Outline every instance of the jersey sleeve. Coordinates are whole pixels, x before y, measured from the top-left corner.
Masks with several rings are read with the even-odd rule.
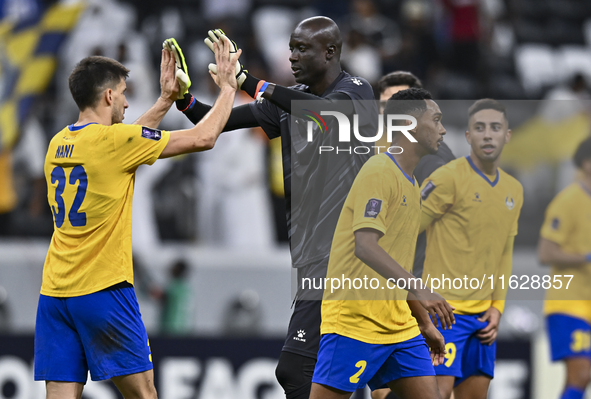
[[[248,104],[250,107],[257,121],[270,140],[281,136],[280,124],[281,112],[278,107],[267,100],[263,100],[261,104],[255,101]]]
[[[575,224],[575,220],[571,217],[572,211],[564,201],[562,196],[558,196],[551,202],[546,211],[545,218],[540,232],[540,236],[561,246],[566,243]]]
[[[388,179],[384,179],[383,170],[371,160],[363,166],[354,182],[349,195],[353,196],[351,204],[353,215],[352,231],[356,231],[363,228],[369,228],[377,230],[385,234],[386,232],[386,220],[389,204],[396,200],[392,198],[392,191],[396,192],[393,182],[395,182],[395,177]]]
[[[427,178],[423,183],[421,189],[422,211],[432,218],[438,219],[446,213],[455,202],[455,182],[453,173],[448,167],[440,167]]]
[[[152,164],[157,160],[169,141],[170,137],[170,132],[136,125],[115,124],[111,127],[114,138],[115,159],[121,163],[124,170],[128,171],[132,171],[142,164]]]

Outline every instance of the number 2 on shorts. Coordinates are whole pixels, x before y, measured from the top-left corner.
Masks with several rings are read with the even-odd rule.
[[[349,378],[350,383],[358,383],[360,375],[363,373],[367,365],[367,362],[363,360],[359,360],[355,365],[355,367],[359,368],[359,369],[354,375]]]

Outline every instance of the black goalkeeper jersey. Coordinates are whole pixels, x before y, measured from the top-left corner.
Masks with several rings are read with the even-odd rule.
[[[319,132],[316,126],[312,142],[307,141],[307,123],[310,119],[292,116],[266,99],[261,103],[252,102],[250,106],[257,120],[270,139],[281,137],[285,193],[287,209],[287,221],[293,267],[300,269],[306,267],[304,277],[325,277],[333,236],[342,207],[357,174],[363,165],[374,152],[373,143],[360,142],[351,132],[351,142],[339,142],[338,125],[336,118],[329,116],[324,117],[329,132]],[[378,128],[378,112],[372,88],[365,79],[352,76],[346,72],[342,72],[321,97],[325,97],[333,93],[344,93],[352,100],[355,114],[359,115],[359,134],[368,137],[374,137]],[[304,85],[297,85],[290,88],[309,93],[309,88]],[[319,153],[320,146],[331,147],[336,150]],[[347,115],[353,130],[353,115]],[[371,148],[368,152],[362,147]]]

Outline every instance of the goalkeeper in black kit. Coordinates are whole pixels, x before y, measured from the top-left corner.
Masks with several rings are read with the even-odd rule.
[[[238,62],[236,68],[238,86],[257,101],[234,108],[223,131],[261,126],[270,139],[281,137],[287,221],[293,267],[297,269],[298,290],[286,340],[275,373],[288,399],[308,399],[320,339],[321,307],[322,291],[302,287],[302,279],[318,280],[325,277],[334,231],[344,202],[357,173],[370,156],[369,151],[365,154],[350,152],[320,152],[319,148],[338,148],[340,143],[360,147],[368,141],[361,142],[358,136],[373,137],[378,129],[378,112],[372,88],[365,79],[352,76],[341,69],[340,60],[342,41],[339,29],[332,19],[324,17],[313,17],[300,22],[291,35],[289,45],[291,53],[289,60],[297,85],[287,88],[257,78],[247,73]],[[337,118],[326,117],[326,126],[330,134],[318,133],[310,137],[306,130],[306,119],[294,108],[292,116],[292,103],[295,99],[313,101],[317,109],[339,111],[353,121],[356,113],[359,117],[358,134],[350,134],[351,142],[339,143]],[[194,123],[199,122],[211,107],[197,101],[188,91],[189,81],[180,48],[171,38],[164,43],[177,51],[179,70],[176,75],[185,93],[176,106]],[[210,31],[205,43],[211,46],[224,33],[219,30]],[[216,66],[210,64],[210,72],[215,74]]]

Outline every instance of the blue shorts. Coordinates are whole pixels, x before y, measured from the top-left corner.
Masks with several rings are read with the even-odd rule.
[[[97,381],[153,369],[147,333],[141,319],[139,308],[133,287],[127,283],[122,283],[101,291],[83,296],[63,298],[40,295],[37,313],[35,332],[35,357],[34,374],[35,380],[62,381],[85,383],[89,370],[92,380]]]
[[[591,324],[583,319],[563,314],[551,314],[546,317],[546,323],[550,344],[552,361],[556,361],[571,357],[587,357],[591,358]]]
[[[439,331],[441,332],[445,340],[447,353],[443,364],[435,367],[435,371],[437,375],[447,375],[456,377],[455,385],[456,386],[469,377],[476,375],[482,375],[494,378],[494,366],[496,358],[496,341],[491,345],[482,344],[476,335],[479,331],[487,326],[489,322],[481,322],[476,319],[484,313],[474,315],[455,315],[456,324],[454,324],[452,329],[443,330],[440,323]]]
[[[364,388],[366,384],[373,390],[386,387],[388,382],[404,377],[435,376],[428,347],[421,335],[403,342],[395,344],[370,344],[335,334],[325,334],[321,338],[319,351],[312,382],[329,386],[343,391],[350,392]]]

